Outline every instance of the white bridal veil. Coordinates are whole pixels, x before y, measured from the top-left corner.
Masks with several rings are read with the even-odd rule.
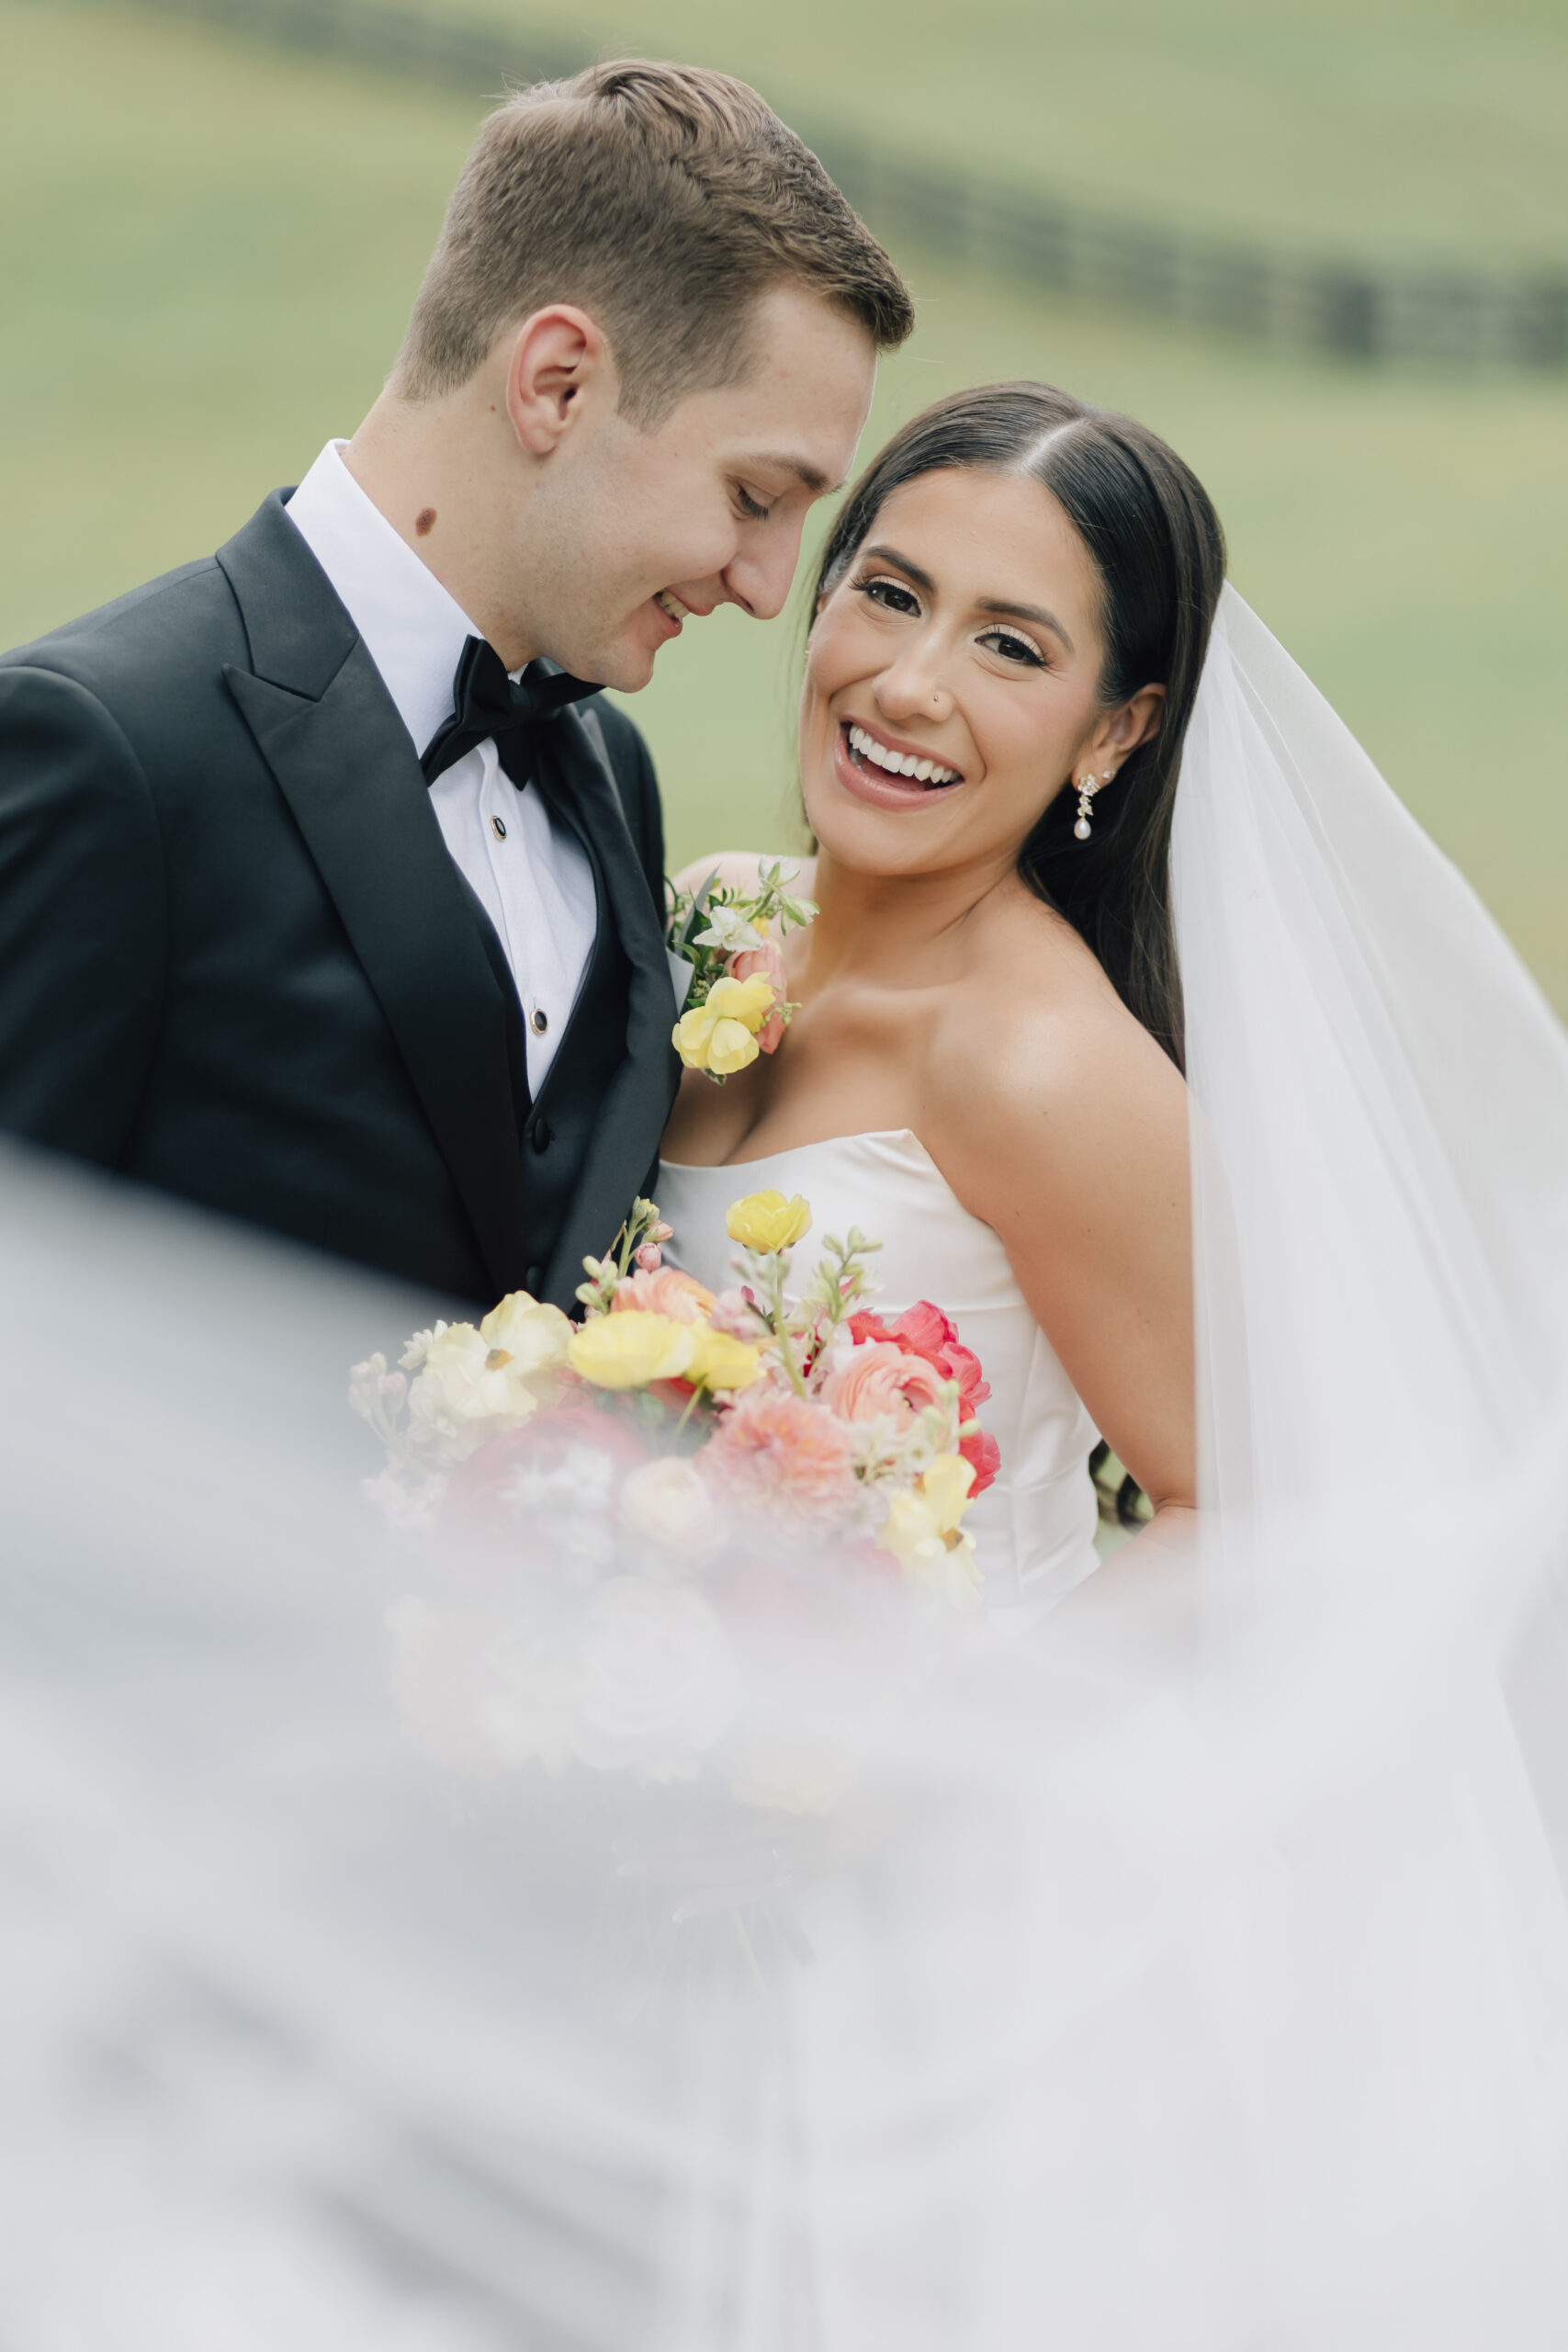
[[[1568,1921],[1553,1842],[1568,1831],[1568,1668],[1559,1617],[1568,1425],[1568,1046],[1512,952],[1286,654],[1227,590],[1185,755],[1173,859],[1193,1105],[1205,1533],[1191,1566],[1125,1554],[1025,1640],[976,1644],[885,1724],[837,1805],[769,1811],[614,1775],[457,1782],[409,1741],[387,1695],[386,1611],[415,1571],[362,1506],[344,1367],[425,1318],[424,1305],[18,1158],[5,1170],[0,1407],[7,1538],[0,1577],[0,2338],[19,2352],[883,2352],[1559,2351],[1568,2334]],[[770,1631],[749,1687],[781,1736],[846,1713],[859,1665]]]

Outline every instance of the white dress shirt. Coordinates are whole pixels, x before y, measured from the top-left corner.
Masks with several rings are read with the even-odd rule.
[[[570,1015],[594,942],[597,896],[592,870],[577,836],[552,816],[537,789],[519,791],[502,768],[493,741],[486,741],[450,766],[431,787],[431,800],[447,848],[494,924],[514,978],[525,1018],[528,1081],[536,1099]],[[482,634],[354,480],[339,453],[345,444],[333,440],[324,448],[285,507],[356,628],[420,757],[453,711],[455,674],[467,638]]]

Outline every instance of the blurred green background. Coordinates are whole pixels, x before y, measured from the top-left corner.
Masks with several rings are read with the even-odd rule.
[[[389,364],[481,105],[394,76],[120,8],[0,0],[0,642],[15,642],[226,537],[274,483],[297,480],[328,435],[352,432]],[[884,369],[868,446],[923,401],[959,383],[1032,374],[1140,414],[1173,440],[1206,480],[1227,524],[1236,583],[1341,708],[1404,798],[1473,879],[1562,1008],[1568,1010],[1568,771],[1560,717],[1568,603],[1568,379],[1371,373],[1182,334],[1156,322],[981,282],[899,248],[921,306],[918,338]],[[490,1],[492,21],[725,65],[755,80],[782,108],[865,122],[883,142],[1195,226],[1366,259],[1568,260],[1568,14],[1553,0],[1001,0],[983,12],[925,0],[676,0],[603,8]],[[690,631],[633,707],[660,760],[674,857],[790,840],[791,713],[800,632],[725,614]]]

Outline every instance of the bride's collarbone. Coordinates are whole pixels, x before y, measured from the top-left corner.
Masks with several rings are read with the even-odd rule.
[[[919,1066],[923,1057],[897,1053],[886,1035],[851,1038],[829,1025],[814,1027],[798,1014],[774,1056],[761,1059],[717,1089],[705,1079],[686,1078],[666,1136],[664,1155],[672,1160],[708,1165],[738,1165],[852,1135],[919,1128],[922,1095]]]

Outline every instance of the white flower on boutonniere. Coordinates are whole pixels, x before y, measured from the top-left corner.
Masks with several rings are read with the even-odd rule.
[[[765,935],[739,907],[710,905],[708,927],[695,935],[694,944],[713,948],[726,955],[759,950],[764,944]]]

